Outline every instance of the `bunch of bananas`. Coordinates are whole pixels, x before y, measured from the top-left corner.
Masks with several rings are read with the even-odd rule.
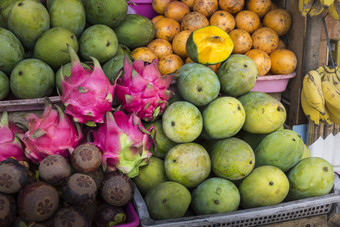
[[[340,72],[338,66],[332,68],[326,65],[322,65],[318,69],[309,71],[305,76],[303,80],[303,85],[301,95],[301,105],[304,112],[307,117],[317,125],[323,122],[327,125],[336,124],[340,124]]]
[[[308,15],[311,16],[315,16],[319,15],[326,9],[328,9],[329,14],[336,20],[340,20],[340,0],[299,0],[299,10],[303,17]]]

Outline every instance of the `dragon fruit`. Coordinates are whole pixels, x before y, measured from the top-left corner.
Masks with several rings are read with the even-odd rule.
[[[95,126],[96,123],[103,123],[103,119],[106,113],[112,109],[111,105],[113,100],[114,87],[104,73],[97,59],[92,58],[94,66],[95,67],[91,70],[83,68],[76,53],[72,47],[68,46],[69,53],[71,58],[72,68],[70,77],[61,77],[61,83],[62,91],[61,100],[65,106],[65,112],[71,116],[75,122],[84,123],[90,126]]]
[[[28,123],[28,131],[24,134],[19,134],[21,140],[26,144],[25,154],[29,159],[35,162],[39,162],[49,155],[58,154],[68,158],[73,149],[80,143],[83,136],[79,125],[73,123],[71,119],[66,115],[59,106],[55,105],[56,109],[52,109],[52,104],[45,102],[45,109],[41,117],[39,118],[33,113],[27,115],[26,119]]]
[[[112,171],[119,170],[132,178],[139,174],[139,167],[147,164],[149,159],[153,155],[149,151],[150,146],[152,145],[153,139],[150,139],[153,129],[146,130],[141,123],[140,119],[135,114],[127,115],[121,111],[117,111],[113,114],[110,112],[107,113],[105,119],[105,123],[99,126],[98,130],[96,132],[92,132],[93,136],[93,143],[103,151],[103,159],[102,164],[105,171]]]
[[[130,113],[136,113],[138,117],[146,121],[152,121],[162,114],[166,108],[168,99],[171,97],[172,92],[168,89],[172,80],[172,76],[168,75],[162,76],[158,69],[158,62],[155,58],[151,64],[145,63],[141,60],[136,60],[131,64],[127,56],[125,56],[124,63],[124,74],[122,78],[118,78],[115,84],[116,86],[116,95],[122,104],[122,109]]]
[[[23,161],[26,159],[20,141],[14,133],[9,127],[8,114],[7,112],[3,112],[2,115],[0,122],[0,162],[7,159],[12,157],[18,160],[19,161]]]

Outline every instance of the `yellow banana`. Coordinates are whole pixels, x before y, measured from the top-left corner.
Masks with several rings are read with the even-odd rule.
[[[326,114],[324,115],[319,114],[319,117],[321,121],[327,125],[332,125],[332,122],[330,118],[329,112],[326,107],[325,110]]]
[[[323,81],[322,84],[322,89],[324,96],[326,104],[329,110],[335,115],[335,113],[339,113],[340,115],[340,92],[337,91],[333,84],[329,81]]]
[[[306,74],[303,80],[303,87],[304,95],[308,104],[318,111],[323,115],[325,114],[324,101],[325,101],[323,97],[321,85],[321,78],[317,71],[313,70]]]
[[[302,16],[306,16],[311,9],[313,4],[314,0],[299,0],[299,10]]]
[[[302,88],[301,97],[301,105],[304,112],[307,117],[308,118],[312,121],[313,121],[315,125],[319,125],[320,121],[320,116],[319,118],[320,113],[315,109],[308,104],[307,101],[307,100],[304,94],[304,88]]]
[[[323,8],[329,8],[334,2],[334,0],[320,0],[321,4],[325,7]]]
[[[330,6],[328,9],[329,14],[336,20],[340,21],[340,2],[338,1],[336,2],[335,2],[331,5]]]
[[[338,92],[340,92],[340,82],[335,72],[329,75],[331,76],[333,81],[333,85],[334,85]]]
[[[336,111],[338,110],[331,109],[334,108],[328,105],[327,107],[326,105],[326,109],[328,110],[329,117],[331,121],[332,122],[336,124],[340,124],[340,114]]]
[[[321,4],[320,0],[314,0],[314,2],[311,9],[308,13],[309,16],[315,16],[320,15],[323,11],[325,9],[323,4]]]
[[[316,70],[320,75],[322,77],[325,71],[325,68],[323,66],[319,66]]]

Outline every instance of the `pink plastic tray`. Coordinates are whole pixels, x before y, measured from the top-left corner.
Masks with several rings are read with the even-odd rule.
[[[128,13],[131,14],[136,14],[144,16],[150,19],[151,19],[159,14],[153,10],[152,5],[152,0],[130,0],[136,4],[136,6],[132,4],[129,4],[130,9],[129,9]]]
[[[297,72],[293,72],[293,73],[285,75],[269,75],[258,77],[257,81],[255,85],[252,89],[251,91],[259,91],[267,93],[277,93],[285,91],[289,81],[291,78],[295,77],[296,73]]]
[[[130,203],[123,207],[124,210],[127,215],[127,219],[125,224],[120,225],[116,225],[116,227],[136,227],[138,226],[140,222],[139,217],[131,201]]]

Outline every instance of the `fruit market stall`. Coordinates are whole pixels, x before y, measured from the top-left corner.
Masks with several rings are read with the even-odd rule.
[[[322,158],[312,157],[306,143],[291,127],[307,122],[305,106],[318,110],[317,120],[332,121],[321,114],[323,106],[304,102],[303,97],[310,101],[315,95],[312,85],[321,74],[336,79],[336,74],[325,64],[318,68],[320,39],[322,11],[329,6],[330,16],[336,17],[338,2],[302,0],[298,1],[252,0],[137,0],[133,2],[122,0],[0,0],[0,226],[171,226],[253,226],[293,222],[303,218],[318,221],[332,216],[340,199],[339,188],[336,183],[339,179],[330,162]]]

